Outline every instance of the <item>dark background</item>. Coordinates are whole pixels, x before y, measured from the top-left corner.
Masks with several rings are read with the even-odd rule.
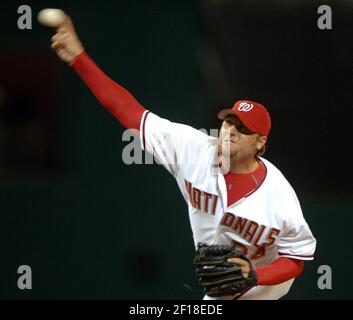
[[[260,102],[268,107],[273,123],[266,157],[280,168],[297,192],[306,218],[318,242],[315,260],[307,263],[303,274],[294,284],[286,299],[352,299],[353,276],[352,231],[353,218],[351,158],[352,149],[353,49],[353,4],[348,1],[207,1],[27,1],[32,8],[33,26],[31,30],[18,30],[17,25],[17,8],[24,3],[14,1],[2,1],[0,5],[0,212],[0,299],[200,299],[202,295],[195,279],[192,262],[194,250],[186,206],[172,177],[158,165],[124,165],[121,152],[128,143],[122,141],[123,127],[101,107],[79,78],[50,51],[51,30],[40,26],[35,18],[40,9],[47,7],[60,7],[72,16],[78,33],[91,57],[116,81],[129,89],[144,106],[160,116],[199,128],[218,128],[220,124],[215,116],[217,110],[245,97]],[[331,5],[333,16],[333,30],[319,30],[317,26],[317,8],[322,4]],[[23,264],[31,266],[33,274],[33,289],[21,291],[17,287],[17,268]],[[332,290],[320,290],[317,285],[319,265],[330,265],[333,275]]]

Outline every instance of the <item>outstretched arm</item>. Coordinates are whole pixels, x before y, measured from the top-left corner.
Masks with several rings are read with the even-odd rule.
[[[52,38],[52,48],[56,53],[60,59],[69,64],[77,73],[86,84],[97,99],[119,122],[127,128],[133,128],[139,130],[142,116],[145,109],[126,89],[116,83],[105,74],[94,62],[88,55],[77,35],[70,17],[66,15],[65,19],[56,29],[56,33]]]

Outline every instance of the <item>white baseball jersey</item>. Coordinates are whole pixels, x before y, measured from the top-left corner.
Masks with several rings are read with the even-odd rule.
[[[218,139],[210,136],[189,126],[168,121],[146,110],[141,121],[140,131],[142,148],[148,152],[152,153],[157,162],[163,165],[175,178],[188,206],[189,215],[195,246],[200,242],[210,244],[237,245],[251,259],[255,266],[269,264],[281,256],[304,260],[312,260],[316,245],[316,241],[311,232],[303,216],[299,202],[294,191],[282,173],[272,164],[263,158],[259,158],[264,164],[266,168],[266,177],[260,186],[245,197],[228,207],[227,202],[227,193],[224,173],[219,165],[217,150]],[[294,279],[292,279],[278,285],[268,286],[257,286],[240,296],[228,296],[221,299],[278,299],[287,293]],[[212,299],[206,295],[204,299]]]

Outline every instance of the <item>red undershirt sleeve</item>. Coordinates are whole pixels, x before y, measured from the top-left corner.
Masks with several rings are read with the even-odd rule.
[[[288,280],[294,278],[298,277],[303,271],[304,263],[302,260],[293,259],[285,257],[281,257],[276,260],[270,264],[265,265],[257,268],[255,268],[257,275],[259,285],[274,285],[279,284]]]
[[[140,124],[143,113],[145,109],[126,89],[116,83],[105,74],[94,62],[85,51],[79,55],[70,63],[70,67],[72,67],[86,84],[97,99],[121,124],[127,128],[140,129]]]

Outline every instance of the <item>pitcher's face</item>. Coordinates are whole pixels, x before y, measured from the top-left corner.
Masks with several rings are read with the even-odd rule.
[[[255,156],[258,150],[260,150],[263,144],[259,139],[259,134],[253,132],[246,128],[245,126],[237,116],[233,115],[228,115],[225,119],[222,124],[220,131],[218,146],[218,152],[224,156],[228,155],[231,157],[237,156],[237,158],[242,158]]]

